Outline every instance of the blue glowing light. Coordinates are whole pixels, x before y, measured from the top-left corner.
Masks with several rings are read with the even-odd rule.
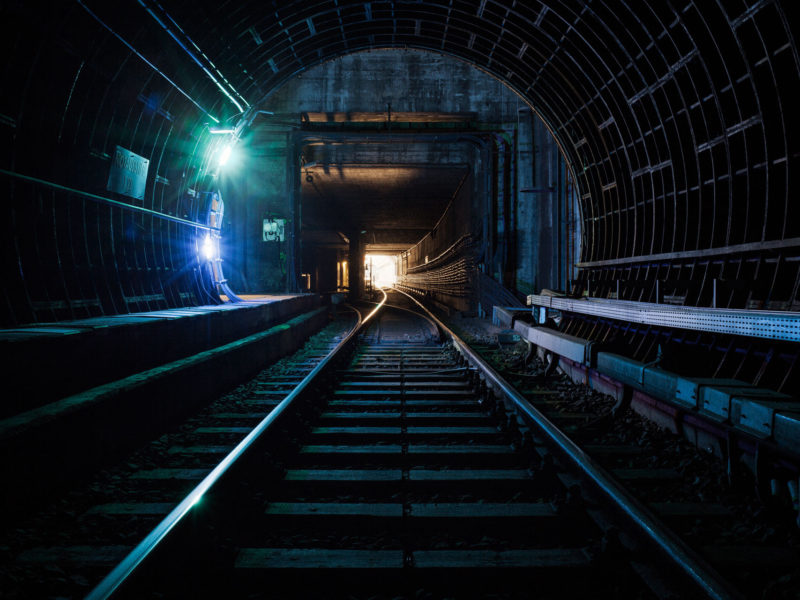
[[[233,148],[232,144],[228,144],[230,145],[225,146],[220,154],[218,162],[219,166],[221,167],[228,163],[232,153]]]
[[[202,244],[202,251],[203,255],[207,260],[211,261],[215,256],[215,249],[210,234],[206,234]]]

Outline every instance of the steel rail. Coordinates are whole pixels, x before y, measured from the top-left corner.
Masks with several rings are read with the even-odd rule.
[[[356,308],[358,323],[343,340],[326,356],[314,368],[247,436],[240,441],[237,445],[139,544],[87,595],[85,600],[97,600],[109,598],[156,548],[202,498],[222,477],[289,407],[292,403],[314,380],[317,376],[342,350],[386,302],[386,293],[383,300],[364,318]]]
[[[436,334],[439,335],[440,333],[437,322],[433,320],[426,315],[421,315],[418,311],[397,305],[384,302],[384,305],[389,308],[392,308],[403,311],[408,312],[416,316],[420,316],[436,329]],[[378,305],[379,303],[370,301],[369,303]],[[379,288],[381,291],[385,293],[384,288]],[[453,370],[462,370],[460,368]]]
[[[674,563],[710,597],[718,600],[742,598],[718,573],[671,531],[664,527],[644,505],[618,484],[610,475],[525,398],[427,308],[411,296],[397,289],[423,309],[453,341],[459,351],[469,358],[483,373],[492,386],[512,401],[581,471],[595,485],[632,521],[643,534],[669,556]]]

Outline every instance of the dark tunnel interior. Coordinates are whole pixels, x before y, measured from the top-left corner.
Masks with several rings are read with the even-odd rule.
[[[398,283],[452,310],[485,315],[495,304],[522,306],[527,295],[549,290],[578,296],[702,307],[793,311],[798,309],[800,228],[793,175],[800,156],[795,138],[800,63],[795,35],[799,10],[792,1],[708,1],[399,2],[98,2],[78,0],[58,3],[3,2],[3,88],[0,107],[0,175],[5,193],[2,324],[13,326],[216,303],[252,293],[349,290],[357,295],[363,285],[364,254],[396,255]],[[561,329],[605,341],[625,340],[637,358],[651,359],[662,345],[686,342],[669,335],[653,342],[647,330],[572,316]],[[796,353],[775,347],[784,364],[771,377],[773,387],[786,386]],[[699,336],[689,344],[717,352],[715,338]]]
[[[595,596],[644,598],[729,597],[790,598],[800,589],[800,311],[800,0],[1,0],[0,9],[1,348],[4,400],[0,408],[0,597],[91,596],[152,597],[188,597],[260,597],[288,582],[292,597],[393,598],[566,598]]]

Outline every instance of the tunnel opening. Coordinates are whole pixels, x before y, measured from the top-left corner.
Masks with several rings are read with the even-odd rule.
[[[365,283],[368,290],[375,290],[394,286],[397,281],[398,255],[372,254],[367,254],[365,257]]]
[[[226,180],[231,216],[225,244],[233,251],[226,258],[226,271],[232,288],[249,291],[282,288],[323,292],[343,288],[342,261],[348,260],[348,292],[357,298],[365,286],[364,255],[386,253],[404,257],[398,263],[398,282],[451,308],[473,313],[489,310],[493,302],[520,305],[528,294],[545,289],[567,290],[575,276],[572,266],[581,242],[576,190],[568,163],[546,126],[514,90],[471,64],[439,53],[419,50],[383,49],[350,53],[312,67],[275,89],[258,107],[267,117],[253,121],[238,148],[247,157],[246,177]],[[261,217],[286,222],[285,237],[257,240],[247,222]]]
[[[308,15],[292,2],[239,21],[221,7],[177,1],[148,14],[142,4],[122,7],[83,2],[62,5],[43,18],[35,3],[7,6],[7,79],[0,111],[3,177],[8,197],[3,323],[15,325],[217,302],[218,281],[194,249],[196,236],[203,235],[204,194],[225,186],[209,168],[209,148],[249,119],[287,83],[335,57],[375,48],[414,48],[460,58],[503,82],[543,116],[573,169],[564,180],[577,196],[576,237],[580,237],[579,284],[573,292],[594,297],[747,309],[796,310],[798,302],[797,222],[791,189],[798,154],[787,133],[792,129],[798,67],[794,11],[781,3],[685,5],[647,3],[622,7],[470,2],[398,9],[357,4],[344,11],[332,2],[319,2]],[[301,241],[296,237],[283,251],[261,246],[264,240],[222,249],[226,277],[235,289],[297,289]],[[336,125],[345,130],[372,121],[408,123],[421,106],[402,106],[382,100],[363,109],[359,120],[335,106],[308,108],[299,126]],[[118,147],[150,163],[145,175],[127,190],[107,184]],[[229,214],[250,210],[243,223],[262,223],[266,210],[257,202],[258,211],[231,205]],[[277,256],[275,264],[259,272],[251,269],[264,255]],[[258,194],[280,191],[274,182],[262,177]],[[532,211],[541,207],[539,185],[530,185]],[[319,88],[320,99],[333,99],[339,90]],[[172,36],[161,24],[171,21],[181,26]],[[222,36],[209,34],[208,22],[217,23]],[[485,272],[495,281],[498,271],[488,263]],[[520,276],[534,290],[545,286]],[[458,119],[449,116],[447,126],[458,129]]]

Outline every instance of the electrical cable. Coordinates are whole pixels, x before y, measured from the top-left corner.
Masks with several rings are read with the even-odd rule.
[[[204,108],[170,78],[146,58],[119,34],[103,21],[90,9],[80,0],[75,1],[103,27],[113,35],[139,58],[155,71],[164,79],[199,109],[216,123],[220,124],[220,121]]]

